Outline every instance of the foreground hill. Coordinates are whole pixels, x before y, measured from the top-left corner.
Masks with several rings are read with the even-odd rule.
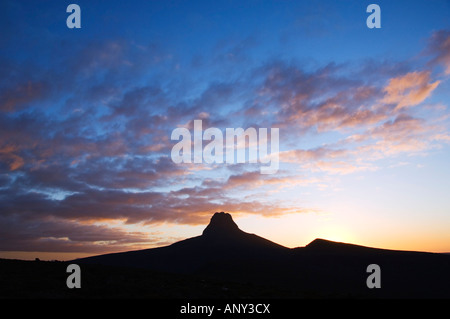
[[[203,273],[220,265],[240,267],[250,262],[264,263],[284,257],[289,253],[290,249],[253,234],[246,233],[239,229],[228,213],[215,213],[201,236],[186,239],[164,247],[95,256],[76,260],[74,262],[81,263],[110,265],[142,268],[181,273]],[[230,267],[227,272],[234,271]]]
[[[388,250],[317,239],[306,246],[292,249],[282,246],[256,235],[247,233],[239,229],[232,219],[231,215],[224,213],[215,213],[202,235],[184,240],[165,247],[97,256],[76,260],[75,263],[129,267],[183,274],[189,274],[217,280],[224,280],[239,283],[264,284],[297,296],[409,298],[450,298],[450,273],[450,256],[443,254]],[[366,267],[371,264],[378,264],[381,270],[381,289],[371,289],[367,287],[366,280],[369,274]]]
[[[66,262],[21,261],[17,260],[0,260],[0,298],[200,298],[403,298],[450,298],[450,256],[445,254],[389,250],[316,239],[306,246],[290,249],[259,236],[241,231],[228,213],[215,213],[201,235],[163,247],[95,256]],[[72,263],[80,265],[82,272],[82,289],[68,289],[66,285],[66,266]],[[381,270],[380,276],[381,288],[368,288],[366,282],[368,276],[367,265],[377,264]]]

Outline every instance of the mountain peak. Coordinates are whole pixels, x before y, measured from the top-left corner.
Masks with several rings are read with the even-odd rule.
[[[222,235],[239,232],[241,231],[237,225],[233,220],[231,215],[229,213],[221,212],[216,212],[211,218],[210,222],[203,232],[203,236]]]

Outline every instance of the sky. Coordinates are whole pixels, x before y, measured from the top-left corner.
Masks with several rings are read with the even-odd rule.
[[[0,258],[64,260],[86,256],[162,246],[201,234],[214,212],[228,211],[241,229],[289,247],[301,247],[318,238],[389,249],[440,252],[450,252],[450,104],[450,1],[163,1],[6,1],[0,5]],[[225,134],[227,128],[279,129],[278,141],[271,135],[269,143],[277,141],[279,148],[269,156],[278,159],[279,167],[273,174],[261,174],[262,162],[174,162],[171,151],[179,141],[171,137],[175,129],[182,128],[194,134],[194,120],[201,120],[203,130],[214,127]],[[367,28],[367,6],[373,2],[380,6],[381,28]],[[73,2],[80,7],[81,28],[67,28],[67,6]],[[239,145],[250,154],[250,144]]]

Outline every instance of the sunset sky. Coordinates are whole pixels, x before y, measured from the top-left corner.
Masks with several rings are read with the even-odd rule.
[[[321,238],[389,249],[450,252],[450,1],[83,1],[1,1],[0,10],[0,258],[64,260],[83,256],[161,246],[201,234],[215,211],[229,212],[241,229],[289,247],[304,246],[316,238]],[[171,132],[180,126],[191,130],[198,118],[205,128],[279,128],[279,170],[274,174],[260,174],[260,163],[173,163]],[[68,29],[66,7],[73,2],[81,7],[81,29]],[[373,2],[381,7],[381,29],[368,29],[366,7]]]

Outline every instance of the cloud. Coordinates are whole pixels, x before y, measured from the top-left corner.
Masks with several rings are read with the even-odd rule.
[[[18,216],[5,218],[0,216],[0,227],[2,231],[0,235],[0,251],[34,251],[67,252],[99,253],[126,251],[136,249],[146,248],[153,245],[158,246],[162,240],[161,236],[152,232],[134,231],[128,231],[119,227],[113,228],[103,225],[80,223],[57,218],[53,217],[44,219],[23,219]]]
[[[9,170],[12,171],[16,170],[20,168],[24,165],[24,159],[14,153],[17,149],[18,148],[13,145],[4,145],[0,150],[0,162],[5,164],[9,166]]]
[[[325,172],[333,174],[348,174],[357,172],[374,171],[381,168],[375,163],[380,160],[401,155],[424,155],[427,151],[431,150],[448,141],[448,128],[444,126],[432,123],[422,118],[418,118],[403,112],[386,120],[367,127],[356,134],[351,134],[332,143],[309,149],[295,149],[279,152],[280,162],[296,164],[298,168],[312,172]]]
[[[366,133],[375,142],[358,147],[359,152],[370,154],[369,156],[374,160],[402,154],[414,155],[421,154],[436,147],[437,143],[441,142],[438,136],[445,136],[445,134],[437,134],[442,130],[438,126],[427,123],[424,119],[416,118],[406,114],[402,113],[393,119],[385,122],[378,126],[370,130]]]
[[[18,84],[14,87],[9,87],[8,89],[4,89],[0,94],[0,110],[6,112],[10,112],[17,111],[25,107],[29,106],[29,103],[37,100],[42,98],[46,93],[46,84],[41,82],[35,82],[27,81],[27,82]]]
[[[329,145],[307,150],[301,149],[287,151],[280,154],[280,159],[285,162],[290,163],[295,163],[304,170],[312,172],[322,172],[342,175],[365,171],[373,171],[378,168],[368,160],[361,161],[361,155],[353,148],[348,146],[345,148],[336,149],[337,144],[335,145]],[[316,180],[315,182],[320,182],[320,180]]]
[[[378,169],[378,167],[371,163],[353,163],[345,161],[332,161],[334,162],[326,161],[322,161],[322,160],[315,163],[311,167],[311,171],[318,171],[325,172],[333,174],[338,174],[343,175],[357,172],[374,171]],[[308,167],[308,165],[305,166]]]
[[[440,30],[434,32],[429,40],[428,46],[424,53],[431,55],[433,57],[429,63],[431,65],[439,65],[443,67],[446,75],[450,75],[450,30]]]
[[[285,173],[284,176],[276,175],[275,176],[262,174],[258,171],[251,171],[238,174],[230,175],[226,182],[221,185],[221,188],[226,190],[247,189],[247,190],[252,189],[264,188],[265,187],[272,189],[276,188],[277,189],[299,186],[300,185],[306,185],[318,182],[318,180],[304,176]]]
[[[234,45],[227,42],[221,47],[215,47],[213,57],[202,56],[202,62],[179,70],[173,69],[176,57],[161,46],[152,44],[144,45],[122,39],[75,44],[71,50],[57,49],[49,67],[38,62],[21,66],[1,59],[0,66],[5,73],[0,89],[0,250],[31,250],[96,252],[117,251],[155,245],[164,241],[163,236],[143,231],[128,231],[130,225],[147,229],[165,223],[195,225],[206,224],[214,211],[271,216],[315,211],[296,198],[287,201],[269,194],[295,191],[299,187],[323,185],[328,174],[335,176],[381,169],[378,160],[401,154],[417,154],[449,141],[448,129],[433,122],[433,115],[419,117],[413,110],[432,95],[441,80],[435,80],[430,70],[414,71],[410,65],[390,61],[338,64],[333,62],[319,67],[270,58],[255,65],[246,51],[260,43],[249,37]],[[203,119],[203,127],[280,127],[280,157],[282,165],[277,175],[262,175],[253,165],[177,165],[170,160],[170,150],[174,143],[169,139],[172,129],[182,126],[192,129],[194,119]],[[437,32],[430,41],[434,64],[448,65],[447,32]]]
[[[344,149],[334,149],[325,146],[321,146],[313,149],[304,150],[304,149],[291,150],[280,153],[280,156],[283,161],[288,162],[304,163],[312,161],[316,161],[325,158],[342,158],[347,155],[348,151]]]
[[[304,133],[313,129],[322,132],[339,129],[345,129],[372,124],[386,118],[386,114],[372,108],[373,103],[381,94],[380,88],[366,83],[362,80],[356,80],[350,76],[344,76],[348,71],[345,65],[330,64],[309,73],[294,65],[289,65],[281,62],[266,65],[264,87],[259,91],[266,104],[273,105],[277,108],[275,126],[290,128],[295,127],[295,131]]]
[[[440,81],[438,80],[431,83],[430,80],[430,71],[423,71],[419,72],[412,72],[389,80],[388,84],[384,89],[386,94],[382,101],[383,103],[394,104],[396,111],[406,107],[417,105],[425,100],[432,93],[435,88],[439,85]]]

